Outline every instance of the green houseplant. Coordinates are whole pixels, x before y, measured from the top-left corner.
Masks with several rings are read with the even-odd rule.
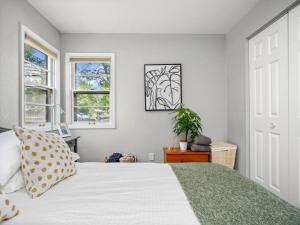
[[[188,108],[182,106],[179,108],[174,110],[173,114],[174,113],[176,114],[173,118],[174,125],[173,130],[173,131],[178,137],[182,134],[184,135],[184,139],[180,140],[180,149],[182,150],[186,150],[187,148],[188,139],[190,136],[190,142],[192,142],[202,131],[202,124],[200,116],[195,112]]]

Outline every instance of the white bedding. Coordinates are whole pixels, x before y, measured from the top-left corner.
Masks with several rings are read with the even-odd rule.
[[[200,225],[177,179],[170,166],[166,164],[138,163],[129,164],[123,163],[77,163],[78,171],[76,175],[68,179],[61,182],[40,197],[35,199],[31,199],[24,189],[9,195],[16,205],[20,210],[20,214],[11,220],[3,223],[3,225]]]

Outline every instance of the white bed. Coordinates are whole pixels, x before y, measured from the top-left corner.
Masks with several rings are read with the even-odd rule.
[[[68,179],[61,182],[40,197],[35,199],[31,199],[24,189],[9,195],[16,205],[20,210],[20,214],[16,217],[8,221],[3,223],[3,225],[200,225],[179,183],[170,166],[166,164],[138,163],[129,164],[123,163],[77,163],[78,171],[76,175]]]

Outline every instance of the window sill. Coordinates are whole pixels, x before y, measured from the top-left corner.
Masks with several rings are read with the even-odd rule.
[[[52,131],[52,127],[50,123],[49,123],[45,124],[45,126],[33,125],[24,124],[22,125],[21,126],[27,129],[39,131],[42,131],[47,132]],[[53,128],[54,131],[56,129],[56,125],[54,125]]]
[[[78,123],[75,123],[68,125],[70,129],[112,129],[116,128],[115,124],[110,123],[102,124],[92,124]]]

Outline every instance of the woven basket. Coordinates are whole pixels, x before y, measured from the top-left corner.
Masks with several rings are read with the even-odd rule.
[[[224,142],[216,141],[211,144],[211,162],[214,163],[221,164],[228,167],[232,169],[234,169],[235,161],[237,146],[235,145],[229,144]]]

